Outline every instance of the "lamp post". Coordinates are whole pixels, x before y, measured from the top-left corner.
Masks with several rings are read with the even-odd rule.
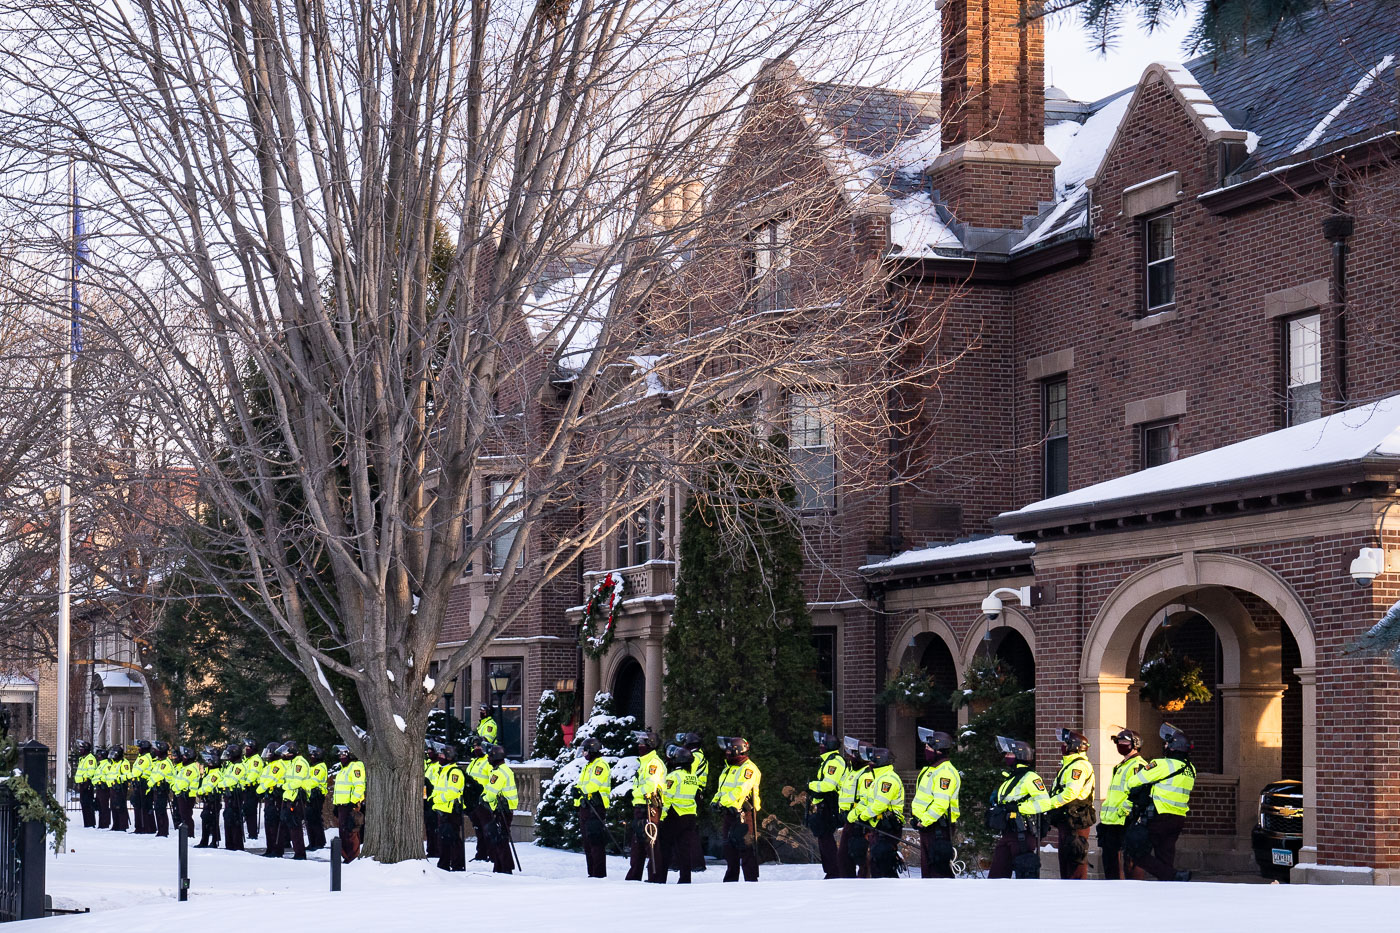
[[[503,699],[510,686],[512,678],[508,671],[501,668],[493,668],[488,677],[488,681],[493,699],[493,713],[496,719],[499,738],[504,738],[503,732],[504,728]]]

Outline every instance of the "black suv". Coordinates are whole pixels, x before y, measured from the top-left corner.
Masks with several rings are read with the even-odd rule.
[[[1263,876],[1288,882],[1292,865],[1297,864],[1303,838],[1304,805],[1302,783],[1295,780],[1281,780],[1266,785],[1261,792],[1258,821],[1251,834],[1255,858]]]

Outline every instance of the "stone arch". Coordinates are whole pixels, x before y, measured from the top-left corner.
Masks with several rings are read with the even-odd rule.
[[[1174,605],[1184,605],[1204,617],[1219,634],[1223,661],[1221,684],[1225,721],[1223,771],[1238,780],[1235,803],[1237,846],[1246,848],[1259,786],[1277,766],[1277,749],[1271,750],[1256,737],[1278,716],[1282,671],[1277,633],[1260,631],[1240,595],[1265,602],[1276,614],[1297,644],[1303,712],[1302,748],[1305,807],[1312,807],[1316,797],[1316,697],[1314,671],[1317,653],[1313,619],[1299,596],[1274,570],[1236,555],[1185,553],[1159,561],[1125,578],[1101,606],[1086,634],[1080,666],[1085,722],[1099,774],[1109,773],[1117,758],[1107,737],[1117,725],[1128,725],[1137,707],[1133,695],[1138,656],[1156,616]],[[1315,846],[1316,827],[1311,819],[1304,824],[1304,846]]]
[[[645,668],[645,656],[640,642],[632,639],[616,639],[602,661],[602,667],[599,682],[603,689],[611,691],[620,667],[629,659],[634,660]]]
[[[960,656],[960,644],[952,628],[942,616],[935,612],[927,610],[920,610],[901,626],[892,642],[887,661],[887,665],[891,671],[908,662],[912,643],[920,635],[932,635],[942,640],[956,661]]]
[[[963,672],[958,666],[960,657],[959,642],[951,626],[942,616],[931,610],[924,609],[914,613],[898,630],[887,655],[887,670],[892,672],[905,665],[918,665],[932,642],[945,649],[953,668],[949,691],[956,689]],[[927,721],[920,723],[919,718],[890,706],[886,711],[886,743],[896,754],[896,764],[901,773],[911,776],[917,772],[919,764],[918,759],[910,753],[916,746],[916,727],[921,724],[939,729],[939,724]],[[958,715],[954,715],[954,723],[961,720]]]
[[[1024,639],[1030,650],[1033,657],[1038,656],[1034,629],[1028,618],[1021,609],[1006,604],[999,620],[990,628],[1008,628],[1018,633]],[[959,659],[962,669],[966,670],[981,647],[988,628],[988,621],[985,615],[980,615],[960,644]]]

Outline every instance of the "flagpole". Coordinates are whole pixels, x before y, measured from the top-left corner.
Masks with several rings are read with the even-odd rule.
[[[71,434],[73,410],[72,387],[73,352],[73,326],[70,318],[63,350],[62,367],[61,483],[60,492],[58,586],[59,590],[57,648],[58,668],[56,754],[56,797],[60,807],[67,808],[69,743],[69,684],[71,640],[70,623],[70,586],[71,492],[69,479],[72,466]],[[78,313],[73,301],[77,287],[77,207],[74,164],[70,157],[68,185],[70,197],[69,282],[70,316]]]

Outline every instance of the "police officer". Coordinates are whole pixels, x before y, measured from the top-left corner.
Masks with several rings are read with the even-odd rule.
[[[96,822],[94,780],[99,766],[91,743],[85,740],[80,740],[76,743],[75,750],[77,764],[74,776],[74,781],[79,793],[84,828],[95,828]]]
[[[437,832],[439,837],[437,868],[446,871],[465,871],[465,855],[462,831],[462,798],[467,778],[456,761],[456,747],[449,744],[439,746],[439,766],[435,774],[432,798],[432,805],[436,815]]]
[[[475,849],[472,861],[493,861],[491,845],[488,836],[488,830],[492,825],[493,815],[483,802],[483,795],[493,769],[488,754],[490,744],[477,734],[469,740],[471,758],[466,769],[469,785],[464,795],[465,805],[473,826],[475,838]]]
[[[112,820],[110,830],[125,833],[130,825],[127,803],[128,786],[131,778],[130,765],[125,759],[125,748],[118,745],[110,748],[108,756],[112,766],[108,776],[109,784],[109,797]]]
[[[424,784],[423,805],[426,854],[428,858],[438,858],[440,839],[437,829],[438,811],[433,807],[432,800],[433,791],[437,784],[438,773],[442,767],[441,744],[425,739]]]
[[[511,826],[513,822],[513,813],[519,804],[516,782],[512,769],[506,764],[505,749],[499,745],[491,745],[486,754],[492,770],[483,791],[483,805],[494,815],[490,826],[494,827],[493,872],[511,874],[516,866],[511,841]]]
[[[844,738],[844,752],[847,768],[841,782],[838,800],[838,816],[841,826],[841,833],[838,845],[838,863],[841,878],[864,877],[867,852],[865,835],[851,818],[857,797],[869,786],[870,772],[863,748],[856,739],[848,736]]]
[[[1046,798],[1034,798],[1023,807],[1023,812],[1051,813],[1051,824],[1057,828],[1057,850],[1061,880],[1087,880],[1088,835],[1094,822],[1093,799],[1095,787],[1095,774],[1087,757],[1088,741],[1084,734],[1062,727],[1057,733],[1061,746],[1062,764]]]
[[[579,746],[587,763],[576,780],[573,789],[574,807],[579,808],[580,828],[588,878],[606,878],[606,849],[608,838],[606,815],[611,788],[610,765],[603,756],[600,740],[590,736],[582,741]]]
[[[903,810],[905,795],[903,782],[893,767],[893,753],[887,748],[875,748],[870,752],[871,782],[868,792],[857,802],[854,812],[856,821],[865,825],[869,848],[870,876],[877,878],[897,878],[900,860],[898,846],[904,821]]]
[[[1183,828],[1197,771],[1190,757],[1193,745],[1185,733],[1165,722],[1159,731],[1165,750],[1163,757],[1155,760],[1149,768],[1137,772],[1127,778],[1126,783],[1130,796],[1142,797],[1145,792],[1132,793],[1139,788],[1149,788],[1152,814],[1145,819],[1150,850],[1139,853],[1129,850],[1129,854],[1135,863],[1134,878],[1145,879],[1150,875],[1160,880],[1189,881],[1190,871],[1176,871],[1174,861],[1177,840]]]
[[[835,833],[839,820],[839,808],[841,784],[847,770],[839,739],[833,735],[814,731],[813,736],[820,753],[817,777],[808,783],[809,803],[806,824],[817,839],[825,879],[836,879],[841,877]]]
[[[202,770],[195,752],[192,748],[181,746],[179,750],[181,795],[177,799],[179,822],[185,826],[187,838],[194,835],[194,810],[195,800],[198,795],[202,781]]]
[[[170,780],[177,767],[173,760],[169,744],[160,740],[153,742],[153,759],[150,771],[150,781],[152,789],[152,815],[155,823],[156,835],[160,837],[169,837]]]
[[[757,813],[761,806],[760,791],[761,771],[749,758],[749,742],[743,737],[718,737],[717,741],[724,752],[726,765],[720,775],[715,798],[716,807],[723,813],[724,850],[726,859],[725,882],[738,882],[741,870],[745,881],[758,881],[759,871],[756,849],[757,833]]]
[[[112,769],[107,747],[95,747],[92,754],[97,763],[91,778],[98,829],[109,829],[111,820],[109,775]]]
[[[1112,737],[1115,746],[1122,759],[1113,769],[1111,781],[1104,800],[1097,831],[1098,840],[1102,850],[1103,873],[1106,880],[1119,880],[1126,877],[1123,849],[1123,838],[1126,820],[1131,809],[1127,786],[1128,779],[1150,765],[1140,754],[1141,739],[1137,732],[1124,728]]]
[[[697,826],[697,800],[699,792],[698,778],[691,769],[694,754],[682,745],[672,744],[667,747],[667,769],[663,797],[663,809],[658,841],[660,853],[659,873],[661,881],[665,882],[670,867],[677,867],[679,874],[678,883],[685,884],[691,883],[692,855],[698,839]]]
[[[222,807],[222,776],[219,753],[211,746],[206,746],[201,753],[200,758],[205,768],[198,789],[198,795],[204,804],[201,813],[201,839],[195,848],[217,848],[221,841],[219,824]]]
[[[997,736],[997,744],[1003,755],[1003,781],[994,795],[988,814],[989,827],[1000,834],[994,850],[988,878],[1039,878],[1038,827],[1037,804],[1048,796],[1043,780],[1031,767],[1034,761],[1034,750],[1023,741]]]
[[[242,851],[244,847],[244,827],[242,801],[246,779],[246,773],[242,762],[243,752],[241,744],[228,744],[222,753],[221,782],[224,801],[223,812],[224,842],[225,848],[235,851]]]
[[[310,765],[310,783],[306,814],[307,838],[307,851],[317,851],[325,847],[326,841],[324,822],[324,806],[327,789],[328,767],[324,762],[321,748],[314,745],[308,745],[307,754]]]
[[[140,739],[136,743],[138,753],[130,768],[130,789],[133,814],[134,830],[135,834],[154,834],[156,829],[152,812],[151,799],[150,769],[153,763],[152,753],[152,743],[146,739]]]
[[[709,764],[702,747],[702,739],[699,733],[693,732],[677,733],[675,744],[684,747],[692,753],[692,761],[689,769],[696,779],[698,789],[696,802],[697,812],[697,827],[690,856],[692,873],[706,871],[703,848],[698,826],[702,815],[707,809],[706,793],[708,788],[709,772]]]
[[[488,704],[479,704],[479,711],[480,715],[476,730],[476,733],[483,738],[488,745],[493,745],[497,742],[499,729],[497,723],[492,714],[492,707]]]
[[[306,817],[306,807],[311,787],[310,766],[306,758],[301,755],[298,743],[289,740],[279,748],[279,754],[283,760],[284,766],[281,816],[286,835],[282,841],[283,847],[289,841],[292,847],[294,860],[306,860],[306,853],[303,829]]]
[[[364,765],[347,745],[338,745],[333,748],[340,762],[333,779],[333,801],[342,853],[342,861],[348,863],[358,857],[361,842],[356,817],[363,809],[366,779]]]
[[[257,788],[261,781],[262,773],[266,765],[263,757],[257,753],[256,741],[246,736],[242,741],[244,767],[246,784],[243,799],[243,815],[245,823],[245,839],[257,840],[259,833],[258,818],[260,801]]]
[[[287,763],[280,756],[278,742],[269,742],[262,753],[265,763],[256,788],[263,805],[263,820],[266,843],[264,857],[279,858],[283,856],[289,837],[282,820],[282,797]]]
[[[954,856],[953,833],[960,816],[959,800],[961,775],[949,760],[955,743],[949,734],[919,726],[918,733],[926,763],[917,777],[915,797],[911,805],[911,822],[919,832],[921,847],[921,874],[923,878],[954,878],[952,863]]]
[[[664,876],[659,873],[656,846],[662,809],[667,769],[657,752],[658,737],[650,730],[633,732],[632,737],[639,756],[637,770],[634,774],[631,799],[633,808],[631,825],[630,866],[625,880],[641,881],[646,870],[646,882],[664,883]]]

